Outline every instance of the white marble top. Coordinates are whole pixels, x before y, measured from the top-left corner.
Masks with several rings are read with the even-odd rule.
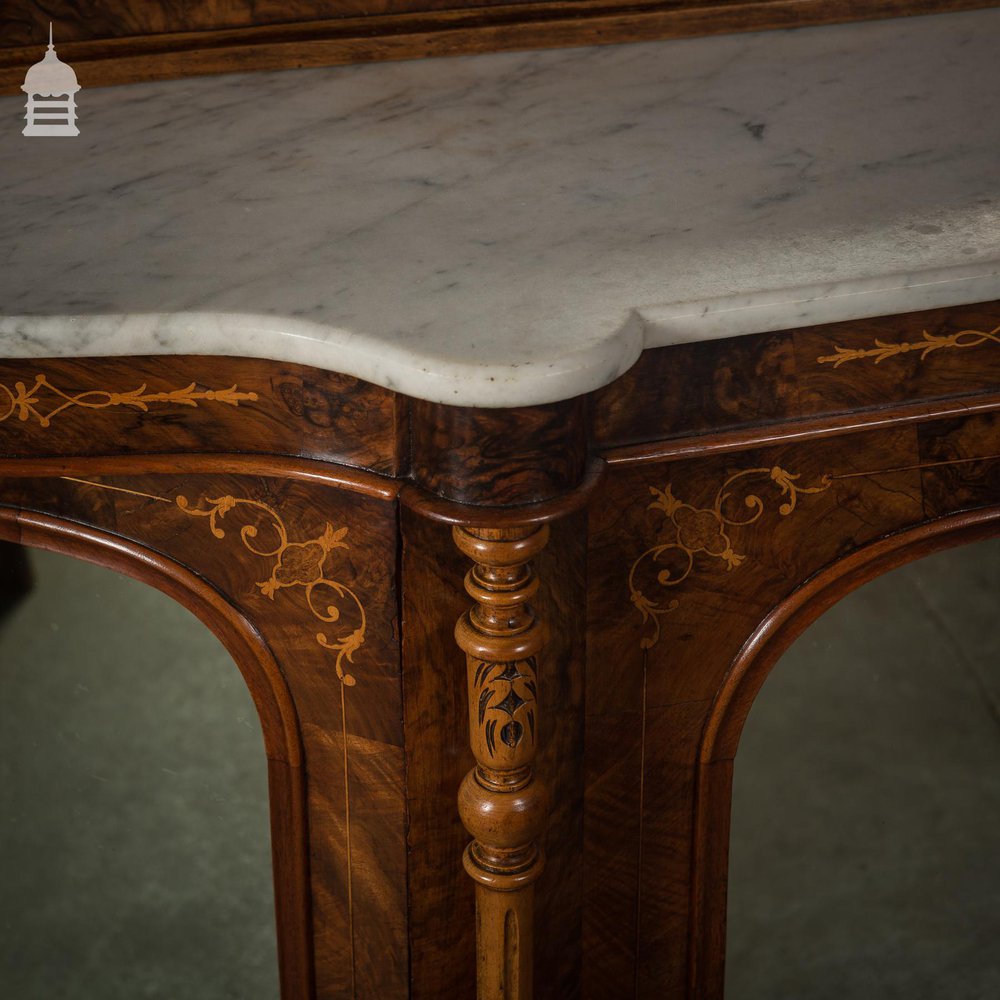
[[[342,371],[429,400],[491,406],[531,404],[566,398],[607,383],[630,366],[644,347],[1000,298],[1000,9],[781,32],[184,80],[80,91],[78,138],[22,138],[22,99],[0,97],[0,356],[178,353],[259,356]]]

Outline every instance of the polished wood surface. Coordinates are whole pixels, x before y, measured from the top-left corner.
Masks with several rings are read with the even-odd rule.
[[[453,528],[454,543],[474,564],[465,576],[465,589],[475,604],[457,621],[455,640],[466,655],[470,744],[477,764],[463,779],[458,798],[460,816],[473,839],[463,854],[464,867],[477,886],[477,996],[486,1000],[532,1000],[534,993],[534,886],[544,867],[544,856],[538,843],[545,826],[548,789],[534,777],[534,762],[544,710],[538,686],[538,658],[546,644],[545,628],[530,606],[540,584],[531,564],[549,541],[549,525],[502,528]]]
[[[827,324],[796,330],[646,350],[631,371],[593,395],[592,435],[602,453],[665,454],[673,441],[701,434],[754,435],[752,428],[788,427],[806,438],[833,428],[877,423],[881,411],[893,407],[930,415],[938,405],[960,405],[961,398],[976,406],[1000,385],[999,303],[991,303]]]
[[[637,996],[721,997],[724,944],[727,791],[699,800],[699,781],[717,781],[725,791],[735,743],[706,756],[701,740],[725,701],[725,688],[767,618],[796,594],[818,615],[829,596],[800,589],[822,571],[847,575],[854,555],[890,535],[932,525],[937,517],[971,506],[994,507],[1000,494],[987,486],[1000,459],[997,431],[975,416],[957,422],[949,419],[899,427],[638,465],[611,466],[591,509],[588,665],[615,662],[614,670],[588,670],[586,764],[596,778],[588,781],[588,871],[595,873],[586,910],[596,918],[584,948],[592,963],[584,978],[596,998],[627,974],[637,977]],[[947,504],[941,504],[941,479],[975,483],[978,504],[959,488],[949,489]],[[597,913],[622,931],[610,947]],[[748,687],[740,708],[747,711],[754,692]],[[698,864],[715,873],[704,877]]]
[[[0,360],[0,429],[5,457],[108,455],[189,454],[212,452],[268,454],[317,459],[393,475],[405,474],[408,399],[352,377],[301,366],[243,358],[167,357],[114,358],[83,362],[72,359],[50,359],[43,363]],[[177,419],[192,410],[191,419]]]
[[[769,673],[789,646],[817,617],[852,590],[905,563],[948,547],[986,539],[1000,534],[1000,506],[958,513],[900,531],[861,548],[827,567],[772,610],[734,660],[728,675],[715,697],[700,742],[695,804],[694,857],[692,883],[690,995],[694,997],[719,997],[723,996],[726,919],[726,887],[728,874],[730,797],[732,793],[733,761],[742,729],[754,699]]]
[[[0,506],[0,535],[6,556],[13,544],[49,549],[104,566],[157,588],[190,610],[216,635],[236,662],[254,699],[261,724],[267,761],[280,980],[283,1000],[303,1000],[315,996],[313,946],[309,918],[308,852],[304,798],[305,774],[291,695],[274,657],[251,622],[206,581],[179,562],[113,532],[96,529],[66,518]]]
[[[530,0],[516,4],[491,0],[381,0],[365,5],[346,0],[294,0],[288,3],[220,0],[202,5],[163,0],[121,5],[106,0],[85,5],[74,0],[57,0],[53,3],[22,3],[0,13],[0,93],[17,93],[28,67],[40,57],[50,19],[55,25],[59,56],[73,65],[84,88],[216,73],[311,67],[357,62],[456,55],[492,51],[587,45],[774,29],[989,7],[990,0],[653,0]]]
[[[223,640],[241,669],[257,705],[271,769],[273,851],[282,864],[276,870],[279,923],[286,935],[309,927],[309,941],[282,946],[283,989],[288,997],[393,996],[406,989],[405,871],[405,805],[402,769],[402,715],[393,566],[396,534],[394,505],[382,499],[311,484],[257,476],[174,472],[161,474],[0,479],[0,499],[8,540],[58,549],[136,575],[182,600]],[[305,829],[326,832],[310,837],[305,856],[302,847]],[[310,957],[286,961],[285,954],[301,955],[307,945]]]
[[[180,32],[193,32],[333,21],[360,15],[377,15],[502,7],[510,6],[500,0],[467,0],[459,5],[452,0],[374,0],[362,3],[357,0],[215,0],[197,5],[176,0],[146,0],[142,3],[116,3],[111,0],[51,0],[45,4],[27,3],[5,10],[0,17],[0,29],[12,45],[29,45],[46,34],[50,19],[61,26],[68,41],[108,38],[131,38]],[[664,4],[639,4],[646,8],[656,6],[678,17],[682,14],[699,18],[706,24],[724,20],[727,29],[755,8],[772,11],[757,16],[779,17],[781,8],[793,10],[784,16],[800,17],[809,4],[800,0],[707,0],[677,0]],[[887,2],[883,0],[851,5],[834,0],[827,15],[846,19],[882,15],[905,8],[920,11],[943,4]],[[604,4],[609,8],[630,6],[613,2]],[[545,8],[544,1],[534,5]]]
[[[470,562],[453,543],[451,526],[426,519],[407,506],[402,510],[403,648],[409,813],[411,956],[411,995],[416,998],[475,997],[476,977],[474,885],[465,872],[461,860],[469,839],[456,807],[457,789],[476,760],[471,753],[465,655],[455,642],[454,622],[470,608],[463,581]],[[535,991],[537,997],[579,997],[583,892],[579,867],[583,836],[582,777],[584,635],[578,627],[585,605],[586,510],[579,509],[551,523],[549,541],[533,562],[541,585],[534,600],[538,618],[546,623],[549,640],[538,662],[539,688],[549,710],[544,721],[534,768],[549,788],[549,808],[541,842],[545,865],[535,885],[535,924],[545,930],[535,940]]]
[[[428,493],[463,504],[505,506],[539,503],[571,492],[585,475],[587,464],[586,402],[582,396],[564,402],[516,409],[492,409],[448,406],[414,400],[412,406],[411,468],[413,480]]]
[[[2,361],[0,420],[0,540],[60,550],[135,575],[187,605],[218,634],[243,672],[259,713],[271,778],[272,830],[284,998],[473,999],[504,997],[722,999],[730,781],[742,723],[768,671],[796,634],[845,592],[904,560],[1000,531],[1000,302],[651,350],[619,382],[566,405],[491,411],[421,405],[351,379],[245,359],[157,358]]]

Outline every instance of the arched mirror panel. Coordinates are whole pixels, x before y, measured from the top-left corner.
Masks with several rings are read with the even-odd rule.
[[[726,981],[726,1000],[841,1000],[900,997],[928,1000],[979,1000],[1000,995],[1000,951],[995,943],[1000,913],[1000,542],[994,539],[936,553],[889,572],[848,595],[813,623],[776,664],[752,706],[736,756],[731,823]]]
[[[276,1000],[279,993],[268,802],[268,774],[259,718],[245,681],[219,640],[186,609],[151,587],[98,566],[62,555],[1,543],[0,560],[0,996],[31,1000],[70,998],[194,1000]]]

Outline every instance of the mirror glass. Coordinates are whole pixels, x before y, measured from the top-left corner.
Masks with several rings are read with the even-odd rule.
[[[266,761],[257,713],[238,669],[214,635],[185,609],[153,588],[101,568],[63,556],[1,544],[0,557],[0,997],[22,1000],[169,1000],[274,1000],[278,995]]]
[[[878,998],[982,1000],[1000,993],[1000,539],[939,553],[890,572],[849,595],[812,625],[774,668],[751,711],[736,759],[730,863],[726,1000],[874,1000]]]

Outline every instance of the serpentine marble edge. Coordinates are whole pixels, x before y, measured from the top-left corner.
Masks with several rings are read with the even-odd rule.
[[[0,148],[0,355],[10,357],[151,354],[231,354],[294,361],[337,370],[432,401],[493,406],[526,405],[566,398],[607,383],[629,367],[645,347],[1000,298],[1000,9],[700,39],[191,79],[80,92],[78,138],[22,138],[23,99],[0,97],[4,135]]]

